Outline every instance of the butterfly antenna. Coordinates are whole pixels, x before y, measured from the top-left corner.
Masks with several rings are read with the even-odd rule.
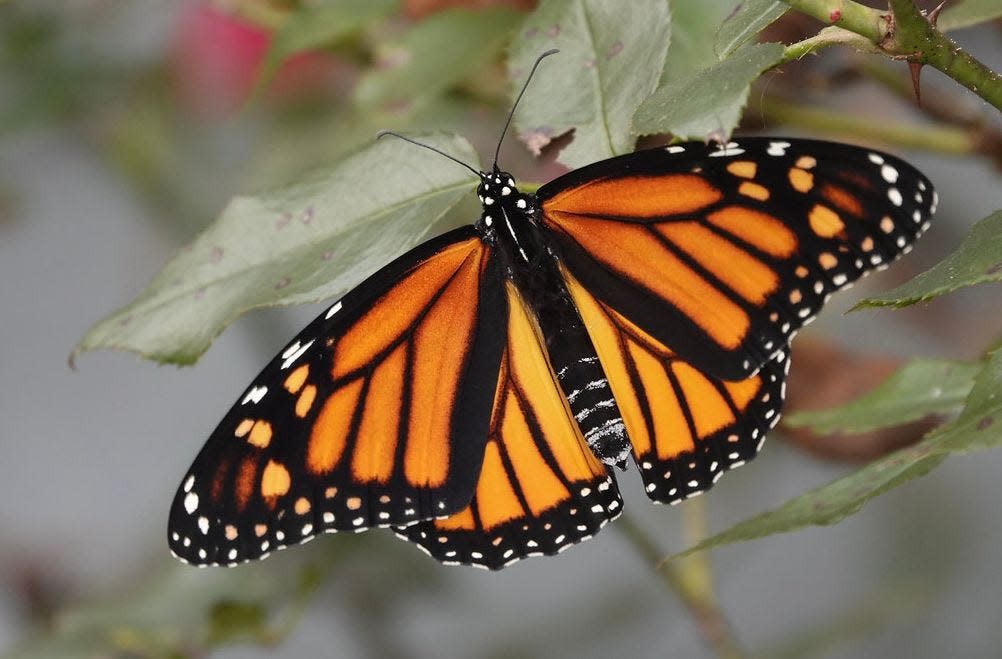
[[[470,170],[476,176],[480,179],[480,172],[468,164],[463,162],[452,156],[432,146],[417,141],[395,132],[387,130],[380,130],[376,136],[377,140],[387,135],[393,136],[405,141],[430,150],[437,153]]]
[[[513,118],[514,113],[532,78],[536,70],[543,59],[551,55],[558,53],[559,49],[552,49],[542,53],[536,60],[529,73],[524,84],[515,101],[509,113],[500,137],[498,143],[492,168],[496,171],[501,147],[504,138]]]

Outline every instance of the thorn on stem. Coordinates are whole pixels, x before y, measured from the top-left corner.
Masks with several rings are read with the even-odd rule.
[[[922,107],[920,83],[920,75],[923,64],[919,62],[912,61],[908,63],[911,77],[913,88],[918,106]]]
[[[938,18],[946,3],[946,0],[943,0],[939,5],[930,11],[927,15],[927,19],[930,24],[935,29],[937,25]]]

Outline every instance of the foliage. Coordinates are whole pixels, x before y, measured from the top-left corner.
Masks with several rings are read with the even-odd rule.
[[[346,158],[330,169],[291,185],[258,195],[233,199],[216,222],[170,262],[135,301],[93,327],[81,341],[78,352],[100,346],[133,350],[158,361],[182,364],[194,362],[226,324],[248,309],[273,304],[287,304],[334,297],[348,288],[358,273],[371,273],[395,255],[417,244],[468,188],[469,176],[460,168],[445,161],[434,161],[427,167],[425,152],[401,148],[397,142],[382,140]],[[427,144],[452,152],[463,161],[475,162],[475,154],[462,138],[429,136]]]

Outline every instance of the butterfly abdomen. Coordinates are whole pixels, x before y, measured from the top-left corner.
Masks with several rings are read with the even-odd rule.
[[[537,302],[537,314],[553,369],[574,418],[592,452],[606,464],[623,466],[629,455],[630,447],[622,417],[605,373],[586,329],[556,269],[551,266],[545,269],[551,274],[547,285],[552,294]]]
[[[572,413],[587,443],[598,458],[607,464],[623,467],[630,453],[630,447],[621,415],[606,377],[596,356],[580,357],[581,351],[571,346],[580,345],[581,339],[588,340],[587,336],[572,336],[578,332],[564,331],[559,339],[549,346],[551,359],[561,387],[567,399]],[[584,332],[583,326],[579,326],[580,331]]]

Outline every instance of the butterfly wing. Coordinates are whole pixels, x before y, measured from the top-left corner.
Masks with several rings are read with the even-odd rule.
[[[414,524],[398,530],[399,535],[425,549],[431,556],[447,564],[468,564],[498,570],[526,556],[555,554],[594,535],[606,522],[620,515],[622,503],[615,482],[589,449],[572,415],[544,349],[540,332],[530,310],[511,282],[507,286],[508,305],[507,342],[498,381],[483,465],[470,506],[448,517]]]
[[[231,564],[260,557],[285,545],[303,542],[323,532],[405,524],[457,512],[469,504],[481,464],[504,341],[504,299],[501,265],[472,227],[464,227],[421,245],[376,273],[317,318],[266,367],[214,431],[180,486],[169,516],[169,546],[179,558],[197,564]]]
[[[639,467],[649,498],[662,503],[675,503],[710,488],[725,471],[754,457],[769,430],[778,421],[784,394],[784,381],[788,365],[788,354],[781,350],[754,375],[737,381],[727,381],[705,373],[599,300],[565,269],[563,273],[569,290],[589,333],[626,428],[634,460]]]
[[[702,371],[730,381],[747,379],[783,349],[795,331],[813,318],[829,294],[902,254],[925,228],[936,203],[930,182],[910,165],[892,156],[845,145],[817,141],[743,138],[722,148],[693,143],[634,153],[596,163],[560,177],[537,191],[545,229],[571,274],[600,301]]]

